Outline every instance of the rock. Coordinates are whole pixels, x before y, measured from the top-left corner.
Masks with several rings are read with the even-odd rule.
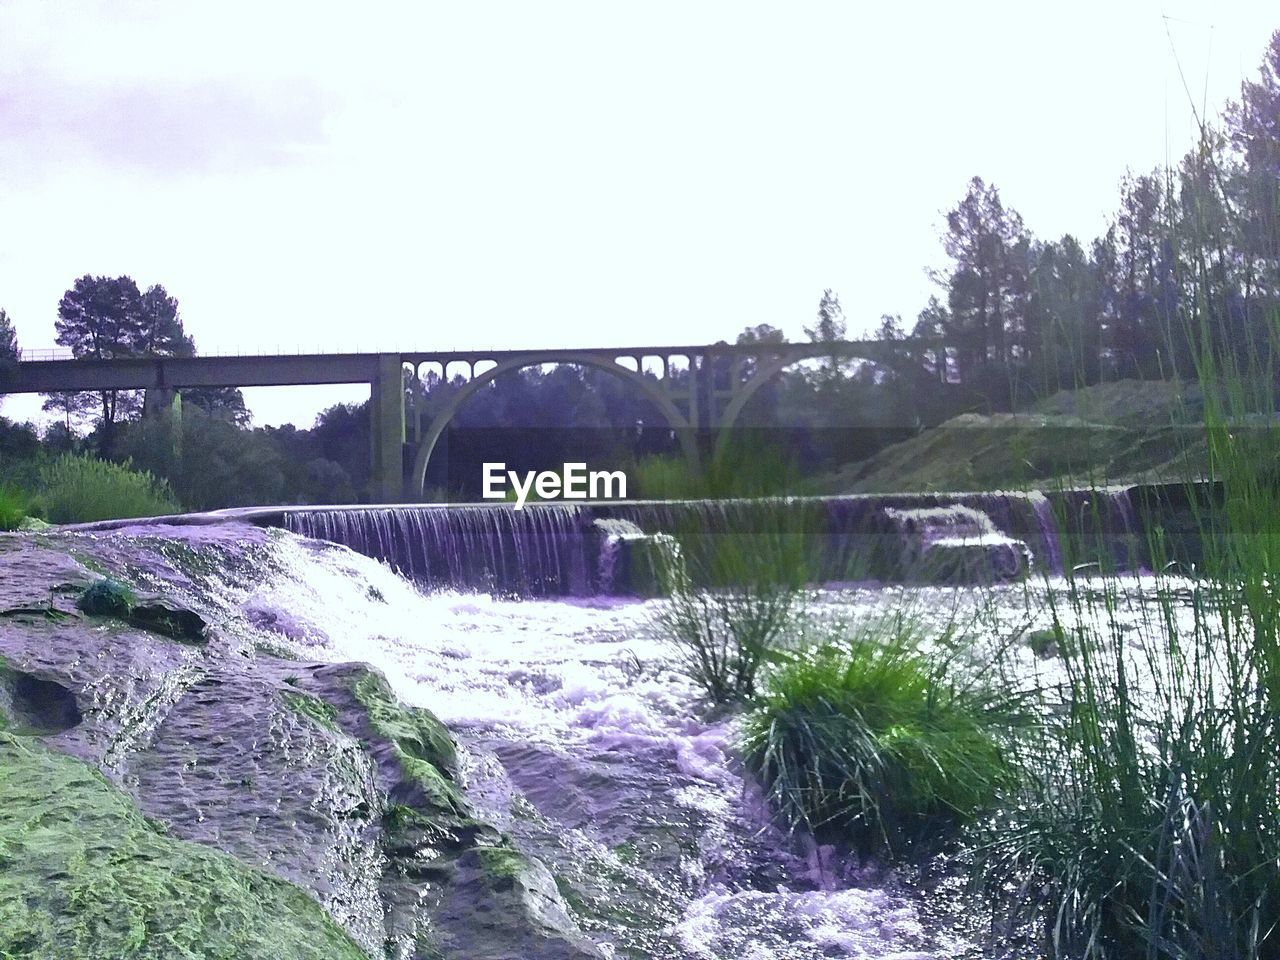
[[[109,616],[123,619],[129,615],[136,602],[136,597],[131,589],[115,580],[106,577],[97,581],[86,589],[77,602],[77,608],[92,616]]]
[[[1063,639],[1062,632],[1057,627],[1031,630],[1027,635],[1027,644],[1036,655],[1044,660],[1058,655]]]
[[[0,536],[0,648],[0,761],[45,771],[49,791],[36,791],[40,776],[23,777],[22,795],[2,795],[17,780],[0,776],[0,851],[18,850],[32,865],[0,869],[0,953],[49,958],[123,956],[381,958],[400,960],[476,960],[594,958],[600,955],[575,925],[549,873],[476,815],[457,780],[457,746],[446,727],[428,711],[399,704],[383,676],[367,665],[309,663],[263,652],[265,632],[253,624],[249,603],[231,607],[209,584],[269,576],[273,535],[252,529],[215,534],[200,527],[191,540],[55,533],[38,543]],[[88,913],[68,907],[73,875],[57,851],[87,857]],[[20,848],[25,822],[47,816],[58,829],[52,846],[38,853]],[[132,953],[115,938],[153,900],[144,947]],[[76,613],[63,586],[85,584],[108,603],[88,602],[88,617]],[[88,569],[120,571],[109,580],[89,576]],[[50,881],[37,889],[32,871],[48,871]],[[3,939],[21,928],[22,942]]]
[[[492,960],[586,960],[604,957],[599,948],[586,938],[569,916],[550,871],[507,847],[479,847],[467,851],[453,861],[442,899],[435,913],[437,945],[448,955],[482,957]]]
[[[82,719],[75,697],[65,686],[52,680],[42,678],[32,673],[11,668],[0,657],[0,728],[14,735],[45,735],[58,734],[77,726]]]
[[[600,593],[646,597],[662,596],[668,592],[665,585],[680,566],[679,543],[673,536],[666,534],[647,534],[631,521],[606,518],[595,520],[593,524],[599,539],[597,588]]]
[[[204,642],[207,624],[202,616],[194,611],[173,603],[157,600],[135,604],[126,617],[127,622],[142,629],[163,635],[180,642],[197,643]]]
[[[109,783],[92,765],[45,748],[41,743],[0,733],[0,849],[4,849],[4,868],[0,873],[0,955],[62,960],[91,960],[125,956],[146,959],[233,957],[249,960],[367,960],[368,956],[303,890],[213,848],[175,838],[142,815],[129,796]]]

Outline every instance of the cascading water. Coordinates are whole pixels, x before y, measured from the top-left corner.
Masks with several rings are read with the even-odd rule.
[[[691,683],[675,668],[671,648],[650,630],[654,602],[598,599],[512,601],[479,594],[422,593],[387,567],[346,550],[287,536],[276,539],[270,569],[258,573],[250,589],[229,588],[227,624],[241,619],[275,635],[303,660],[368,661],[385,672],[400,698],[429,708],[447,722],[464,749],[462,776],[469,799],[523,850],[550,867],[577,923],[613,958],[635,960],[822,960],[826,958],[890,958],[904,960],[980,956],[962,918],[957,879],[925,890],[884,868],[842,860],[826,848],[814,849],[780,831],[734,757],[735,720],[707,716]],[[899,609],[912,596],[931,614],[970,598],[968,591],[888,588],[832,595],[832,606],[865,614]]]
[[[569,596],[645,592],[617,573],[620,560],[641,536],[745,534],[775,532],[803,533],[811,548],[814,579],[823,583],[900,579],[909,574],[904,565],[904,543],[894,512],[961,508],[976,511],[990,522],[989,535],[1027,544],[1032,568],[1051,575],[1063,572],[1063,536],[1086,547],[1099,542],[1112,552],[1120,569],[1138,569],[1145,559],[1138,545],[1141,523],[1127,488],[1101,491],[1031,492],[877,495],[753,500],[659,501],[578,504],[532,504],[519,511],[508,505],[409,506],[398,507],[290,509],[282,512],[285,528],[307,536],[333,541],[386,563],[416,582],[435,588],[479,590],[502,595]]]
[[[579,595],[592,592],[595,540],[590,531],[591,518],[581,507],[549,504],[522,510],[501,506],[418,507],[302,510],[284,512],[284,525],[293,532],[346,545],[360,553],[385,562],[409,578],[425,584],[530,596],[553,594]]]

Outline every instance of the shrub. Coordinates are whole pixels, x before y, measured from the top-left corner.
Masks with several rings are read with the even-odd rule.
[[[155,516],[175,513],[180,509],[167,484],[148,473],[135,471],[127,460],[123,465],[84,456],[65,454],[43,467],[40,476],[40,500],[46,519],[54,523],[89,522],[99,520]]]
[[[673,500],[775,497],[803,493],[805,484],[795,463],[777,448],[765,445],[726,441],[718,446],[701,470],[694,470],[684,457],[658,455],[641,458],[628,472],[633,480],[637,499]]]
[[[17,529],[30,512],[29,499],[25,493],[17,489],[6,487],[0,487],[0,531],[4,531]]]
[[[748,711],[741,730],[741,747],[746,766],[760,778],[777,812],[794,828],[802,828],[825,840],[847,843],[861,852],[899,853],[919,841],[936,839],[994,805],[999,793],[1015,781],[1015,769],[1005,753],[1004,733],[1022,723],[1019,698],[965,677],[951,657],[926,654],[920,650],[918,632],[907,620],[899,619],[866,623],[845,636],[817,643],[769,676],[762,696]]]

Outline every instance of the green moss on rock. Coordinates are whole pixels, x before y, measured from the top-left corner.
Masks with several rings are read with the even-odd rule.
[[[352,689],[354,695],[364,709],[373,730],[392,745],[405,777],[417,783],[433,806],[465,814],[468,808],[451,776],[457,757],[455,744],[443,723],[427,710],[403,706],[396,699],[385,679],[381,675],[365,671],[356,680]]]
[[[520,877],[529,870],[529,860],[511,846],[504,845],[490,847],[480,846],[475,849],[483,870],[493,881],[512,881]]]
[[[319,726],[332,731],[338,731],[337,716],[337,710],[333,705],[319,697],[298,691],[290,690],[283,693],[282,699],[289,709],[310,719]]]
[[[78,599],[76,607],[88,614],[98,616],[127,617],[137,601],[135,594],[128,586],[109,578],[103,578],[90,585]]]
[[[52,752],[40,744],[0,733],[0,957],[30,957],[39,960],[102,960],[127,957],[184,960],[304,960],[367,960],[366,955],[302,889],[244,865],[223,852],[165,835],[93,767],[77,759]]]

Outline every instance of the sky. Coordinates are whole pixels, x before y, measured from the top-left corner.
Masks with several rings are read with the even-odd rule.
[[[996,185],[1039,238],[1097,235],[1115,208],[1121,176],[1177,160],[1195,138],[1194,113],[1213,118],[1256,70],[1280,15],[1271,2],[1115,0],[1058,5],[985,2],[870,5],[851,2],[427,2],[305,3],[0,0],[0,299],[26,348],[53,347],[57,301],[78,275],[124,275],[169,289],[202,353],[615,346],[731,341],[744,327],[767,322],[800,340],[825,287],[838,292],[853,336],[870,332],[884,313],[901,314],[909,327],[935,287],[928,270],[943,266],[941,222],[975,174]],[[367,398],[367,386],[246,390],[257,424],[309,423],[329,403]],[[3,414],[22,419],[39,410],[36,398],[9,398]]]

